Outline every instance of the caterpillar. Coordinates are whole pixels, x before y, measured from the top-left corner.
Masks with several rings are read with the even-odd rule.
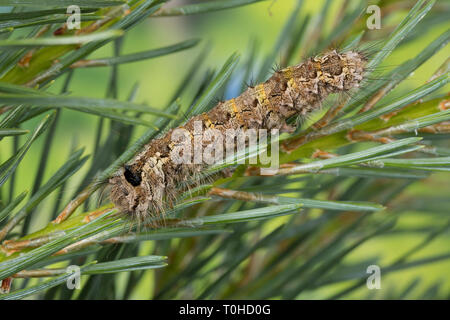
[[[294,116],[303,117],[313,110],[320,108],[322,102],[329,94],[343,92],[359,87],[363,79],[367,59],[363,53],[355,51],[338,52],[334,50],[323,55],[310,58],[303,63],[276,71],[268,80],[255,86],[250,86],[238,97],[219,103],[209,111],[192,117],[182,127],[193,136],[195,123],[201,122],[204,129],[213,128],[222,132],[228,129],[239,129],[243,130],[256,129],[278,129],[282,132],[291,132],[296,128],[286,123],[287,119]],[[174,128],[160,138],[150,141],[136,157],[117,171],[109,180],[110,192],[110,199],[121,212],[142,220],[150,215],[157,215],[163,212],[167,202],[171,205],[176,197],[176,188],[185,181],[199,173],[206,167],[204,163],[191,164],[177,163],[170,156],[176,145],[172,138]]]

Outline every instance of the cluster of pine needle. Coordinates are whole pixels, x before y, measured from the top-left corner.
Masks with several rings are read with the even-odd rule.
[[[151,107],[135,99],[139,85],[133,87],[126,100],[119,99],[119,65],[160,57],[200,45],[196,39],[131,54],[120,54],[123,41],[136,25],[148,19],[164,19],[169,16],[192,16],[197,19],[219,10],[240,10],[241,6],[271,5],[262,0],[216,0],[170,5],[163,0],[30,0],[19,4],[14,0],[0,0],[0,114],[0,259],[1,299],[123,299],[138,298],[161,299],[249,299],[450,298],[450,280],[448,276],[450,208],[448,173],[450,166],[450,102],[448,98],[449,58],[433,71],[429,80],[411,88],[405,81],[420,67],[448,49],[448,3],[433,1],[377,1],[383,15],[383,27],[373,33],[366,25],[368,0],[340,1],[339,10],[330,10],[335,1],[319,1],[320,10],[314,15],[305,10],[307,0],[292,1],[294,6],[271,51],[263,57],[252,41],[247,52],[232,54],[218,70],[200,75],[208,48],[191,59],[188,74],[180,76],[174,95],[167,106]],[[281,175],[259,176],[254,166],[238,165],[232,176],[211,181],[181,196],[174,208],[165,213],[163,221],[148,221],[148,227],[140,227],[119,213],[102,193],[102,184],[121,166],[128,161],[150,140],[192,116],[208,110],[225,93],[239,95],[245,87],[235,83],[265,81],[275,64],[286,66],[299,63],[301,59],[330,49],[362,47],[376,42],[377,46],[368,63],[369,84],[348,98],[332,99],[293,134],[280,136]],[[93,154],[87,154],[80,143],[73,142],[70,153],[59,167],[47,160],[59,139],[70,145],[71,137],[56,133],[63,114],[69,110],[97,120]],[[96,67],[111,68],[111,74],[104,97],[92,98],[71,90],[72,74]],[[383,64],[392,54],[435,30],[444,30],[414,55],[405,57],[394,67],[384,69]],[[31,147],[39,147],[34,173],[23,179],[17,173],[25,169],[22,161]],[[368,290],[366,268],[378,264],[382,273],[382,290]],[[77,4],[81,9],[81,29],[67,29],[66,7]],[[66,267],[71,265],[79,266],[82,274],[81,290],[71,290],[65,285],[71,274]],[[89,58],[92,52],[112,44],[114,55],[101,59]],[[443,269],[442,278],[431,281],[425,274],[430,266]],[[179,99],[192,85],[196,92],[189,103]],[[48,224],[36,231],[32,224],[37,221]],[[136,140],[134,135],[136,128],[146,128]],[[61,83],[61,91],[57,94],[53,88]],[[219,169],[236,164],[227,162]]]

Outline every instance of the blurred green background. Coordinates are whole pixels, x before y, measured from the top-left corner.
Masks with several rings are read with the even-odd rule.
[[[293,0],[271,0],[240,8],[207,14],[184,17],[166,17],[149,19],[129,32],[124,41],[121,53],[125,54],[161,47],[192,38],[200,38],[201,42],[194,48],[159,58],[119,66],[119,99],[124,100],[137,82],[141,85],[136,101],[148,103],[152,107],[165,108],[178,85],[195,59],[206,46],[210,46],[210,50],[203,64],[203,68],[191,82],[198,85],[206,68],[218,69],[231,54],[236,51],[242,54],[240,63],[244,62],[252,40],[256,40],[259,62],[270,52],[287,18],[297,2]],[[446,173],[432,174],[427,180],[414,182],[400,197],[406,204],[419,199],[426,210],[402,213],[397,229],[401,230],[370,240],[347,257],[346,262],[358,261],[378,255],[383,257],[382,264],[391,262],[402,253],[422,241],[427,234],[419,230],[440,225],[447,220],[450,212],[450,175]],[[45,173],[44,180],[53,173],[53,169],[62,165],[73,145],[86,147],[85,154],[90,154],[94,147],[94,139],[98,118],[87,114],[64,109],[56,133],[56,144],[49,156],[49,166]],[[399,294],[399,288],[405,288],[416,276],[422,280],[414,290],[430,290],[430,297],[448,298],[450,290],[450,259],[431,264],[393,273],[383,277],[383,268],[381,264],[382,280],[382,290],[373,290],[374,297],[387,297],[391,294]],[[103,98],[107,88],[111,67],[76,69],[71,87],[71,95]],[[417,39],[407,45],[400,46],[384,64],[387,70],[396,66],[401,62],[413,57],[450,26],[448,23],[415,35]],[[17,183],[14,188],[15,195],[26,189],[31,190],[43,139],[39,139],[26,155],[17,171]],[[438,67],[449,57],[450,49],[449,45],[422,66],[404,82],[396,92],[398,94],[425,82]],[[448,232],[411,258],[418,258],[433,255],[450,248],[450,234]],[[132,298],[145,299],[150,297],[154,270],[149,271]],[[41,212],[32,222],[31,231],[37,230],[48,223],[43,214],[55,197],[55,193],[37,209]],[[303,293],[300,298],[321,298],[349,284],[345,282],[338,285],[324,287],[316,291]],[[0,162],[8,158],[12,149],[12,138],[1,142]],[[324,0],[307,0],[303,9],[314,14],[322,5]],[[405,15],[406,10],[390,16],[388,21],[381,19],[382,25],[394,25]],[[113,55],[112,44],[97,51],[92,57],[108,57]],[[190,103],[197,86],[192,84],[187,93],[181,97],[182,104]],[[68,189],[75,188],[77,177],[82,177],[89,165],[85,165],[69,184]],[[367,287],[354,292],[351,297],[356,298],[367,295]],[[419,232],[405,234],[401,232],[402,227],[417,228]],[[447,196],[448,201],[444,203],[433,203],[433,198]],[[61,78],[52,88],[52,92],[59,92],[62,82]],[[35,120],[27,122],[25,127],[31,129],[37,125]],[[137,138],[145,128],[138,128],[134,133]],[[333,6],[339,7],[343,1],[333,1]],[[9,188],[7,184],[1,191],[7,195]],[[171,5],[186,3],[182,1],[172,1]],[[21,144],[27,137],[19,137]],[[328,24],[320,27],[331,29]],[[298,63],[303,58],[298,55]],[[64,197],[63,202],[70,200]],[[415,3],[411,0],[410,7]]]

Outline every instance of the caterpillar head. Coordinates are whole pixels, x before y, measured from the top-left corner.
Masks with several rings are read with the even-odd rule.
[[[114,176],[109,179],[109,184],[111,188],[110,197],[111,200],[119,210],[123,213],[132,215],[135,218],[142,221],[152,213],[157,213],[161,210],[162,197],[164,186],[155,179],[153,170],[149,171],[142,170],[138,170],[126,164],[124,167],[118,170]]]

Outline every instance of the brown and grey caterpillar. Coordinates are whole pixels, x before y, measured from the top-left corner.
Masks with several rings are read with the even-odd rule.
[[[238,97],[219,103],[208,112],[193,117],[182,126],[190,135],[194,135],[194,125],[200,121],[204,129],[212,128],[224,132],[228,129],[242,130],[255,129],[278,129],[282,132],[291,132],[294,128],[288,125],[286,121],[293,116],[304,117],[310,112],[321,107],[322,102],[329,94],[344,92],[359,87],[362,81],[367,60],[364,54],[356,51],[339,52],[335,50],[320,56],[312,57],[303,63],[276,71],[268,80],[263,83],[250,87]],[[177,146],[172,137],[174,128],[160,138],[150,141],[136,157],[122,168],[109,180],[111,200],[120,211],[141,220],[150,215],[158,215],[176,199],[176,194],[183,183],[203,171],[208,164],[202,163],[193,164],[179,163],[172,160],[171,151]]]

